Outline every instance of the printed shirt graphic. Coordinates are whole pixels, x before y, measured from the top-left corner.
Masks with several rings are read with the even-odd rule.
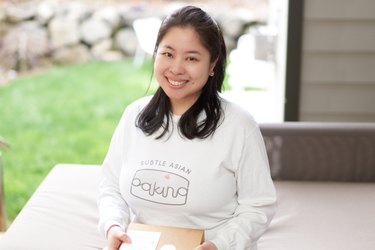
[[[130,194],[138,198],[148,201],[161,204],[168,205],[185,205],[187,201],[188,192],[189,188],[189,180],[182,176],[171,172],[159,170],[151,169],[141,169],[136,172],[132,180],[130,188]]]
[[[172,213],[175,217],[196,214],[208,214],[220,210],[227,217],[232,215],[237,204],[236,200],[236,182],[233,170],[227,167],[232,165],[229,158],[228,151],[234,149],[239,152],[235,147],[228,147],[227,141],[209,139],[205,140],[196,139],[188,140],[181,137],[177,131],[177,127],[173,127],[175,132],[167,139],[156,140],[153,136],[146,136],[141,131],[128,129],[130,135],[139,135],[126,140],[129,146],[126,150],[120,176],[120,188],[121,194],[131,209],[142,222],[147,220],[150,224],[155,218]]]

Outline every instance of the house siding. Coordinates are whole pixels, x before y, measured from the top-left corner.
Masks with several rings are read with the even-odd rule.
[[[299,119],[303,121],[342,121],[365,122],[375,122],[375,1],[371,0],[305,0],[304,9],[301,68],[301,77]]]

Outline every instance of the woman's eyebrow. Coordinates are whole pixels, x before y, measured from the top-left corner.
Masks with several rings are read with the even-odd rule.
[[[174,48],[169,45],[164,45],[163,48],[172,50],[176,50]]]
[[[197,50],[189,50],[184,53],[186,54],[194,54],[201,55],[201,53]],[[171,49],[169,50],[175,51],[175,50],[172,46],[168,45],[163,45],[162,48],[167,49]]]
[[[186,52],[188,54],[196,54],[200,55],[201,53],[199,51],[195,50],[191,50]]]

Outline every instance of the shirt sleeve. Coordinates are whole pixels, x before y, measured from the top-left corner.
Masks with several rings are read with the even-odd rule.
[[[272,219],[276,209],[276,192],[271,178],[268,160],[263,139],[258,126],[256,126],[246,138],[243,144],[240,160],[238,162],[238,167],[235,173],[237,184],[238,205],[231,219],[221,226],[212,242],[217,246],[219,250],[233,250],[256,249],[256,242],[265,231],[269,225]]]
[[[98,197],[97,201],[99,213],[99,220],[98,227],[99,231],[102,235],[106,236],[108,230],[111,226],[116,225],[120,226],[124,231],[127,227],[130,219],[130,214],[128,206],[126,202],[121,195],[119,187],[119,179],[125,151],[125,115],[123,115],[112,137],[108,151],[102,166],[102,179],[100,183]]]

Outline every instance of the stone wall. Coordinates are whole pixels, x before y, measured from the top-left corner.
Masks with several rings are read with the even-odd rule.
[[[155,17],[162,19],[175,8],[180,7],[181,3],[170,2],[162,4],[130,4],[125,2],[95,1],[82,2],[72,1],[44,1],[24,2],[17,3],[0,2],[0,82],[18,72],[27,71],[55,64],[61,64],[85,62],[92,60],[103,60],[107,61],[120,60],[126,57],[133,57],[137,51],[138,41],[133,26],[133,21],[140,18]],[[258,9],[230,8],[222,4],[218,5],[207,4],[203,6],[218,22],[222,27],[229,51],[235,47],[238,37],[245,32],[250,25],[266,20],[264,13]]]

